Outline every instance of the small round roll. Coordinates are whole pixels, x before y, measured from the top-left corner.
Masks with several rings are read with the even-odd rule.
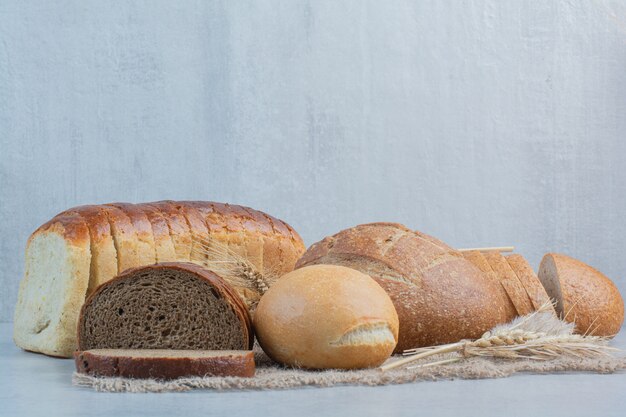
[[[272,359],[285,365],[313,369],[335,368],[340,369],[354,369],[372,367],[382,364],[392,353],[398,341],[398,317],[392,302],[386,292],[369,276],[350,268],[331,265],[314,265],[295,270],[285,275],[272,286],[260,300],[254,318],[254,325],[257,337],[262,348]]]

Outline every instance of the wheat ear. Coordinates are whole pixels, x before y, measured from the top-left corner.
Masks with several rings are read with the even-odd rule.
[[[194,233],[192,236],[192,262],[196,263],[214,272],[224,279],[233,286],[248,289],[258,293],[262,295],[266,292],[276,279],[276,275],[270,271],[260,272],[253,263],[243,256],[235,252],[225,244],[209,236]]]
[[[574,324],[558,319],[551,311],[551,303],[547,302],[536,311],[527,315],[517,318],[510,323],[497,326],[477,340],[471,341],[466,340],[446,345],[406,350],[404,354],[410,356],[380,367],[383,372],[424,358],[443,353],[456,352],[461,355],[459,359],[475,356],[514,359],[520,359],[547,360],[562,356],[573,356],[581,358],[611,356],[611,353],[620,349],[608,346],[608,338],[595,336],[574,334]],[[455,360],[450,359],[420,366],[428,366],[454,362]]]

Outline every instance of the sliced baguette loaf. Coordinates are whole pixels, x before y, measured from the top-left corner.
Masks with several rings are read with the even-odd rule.
[[[499,277],[495,272],[483,254],[483,253],[477,250],[463,252],[463,256],[481,270],[496,286],[506,313],[507,321],[511,321],[518,316],[517,310],[504,286],[502,285]]]
[[[20,287],[14,322],[14,338],[17,345],[26,349],[51,355],[69,357],[75,349],[78,312],[84,299],[100,285],[126,269],[156,262],[189,261],[193,247],[201,248],[193,238],[204,233],[206,239],[228,245],[230,249],[249,258],[260,271],[269,270],[278,276],[292,270],[294,261],[305,249],[301,238],[283,222],[255,210],[238,206],[208,202],[168,202],[142,204],[116,203],[112,205],[81,206],[63,212],[35,231],[29,239],[26,250],[26,273]],[[260,299],[258,292],[246,290],[240,293],[247,301]],[[81,300],[73,303],[64,303],[68,297]],[[44,323],[69,323],[58,327]],[[282,226],[273,228],[269,219]],[[193,260],[202,264],[202,258]]]
[[[516,254],[512,254],[505,257],[509,265],[518,277],[531,301],[534,310],[539,310],[543,305],[549,304],[549,308],[555,315],[556,313],[553,303],[539,279],[528,262],[522,255]]]
[[[565,255],[553,253],[548,253],[543,258],[540,265],[538,275],[549,296],[557,302],[556,307],[557,313],[567,321],[575,323],[577,333],[611,337],[618,333],[624,320],[624,302],[617,288],[611,280],[599,271],[580,261]]]
[[[207,351],[140,349],[95,349],[87,351],[77,352],[74,355],[77,372],[97,376],[135,378],[172,379],[195,376],[221,376],[252,377],[255,373],[254,355],[252,351]]]
[[[505,322],[507,317],[498,286],[458,252],[439,240],[394,223],[372,223],[358,226],[342,231],[311,246],[296,264],[297,268],[315,264],[331,264],[349,267],[370,275],[387,291],[397,311],[399,320],[399,340],[394,352],[401,352],[406,349],[454,342],[466,338],[477,338],[497,324]]]
[[[534,309],[531,300],[516,273],[512,270],[505,257],[499,251],[491,251],[483,253],[485,258],[492,268],[511,300],[516,309],[518,315],[521,316],[531,313]]]
[[[201,350],[240,350],[251,349],[253,340],[251,320],[246,307],[233,289],[216,274],[191,263],[165,263],[130,269],[97,289],[85,302],[81,311],[78,328],[78,350],[105,349],[178,349]]]

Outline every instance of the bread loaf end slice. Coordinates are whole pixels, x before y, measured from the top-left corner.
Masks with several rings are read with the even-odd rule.
[[[226,351],[178,350],[148,349],[96,349],[87,351],[77,352],[74,355],[77,372],[97,376],[134,378],[149,379],[174,379],[184,377],[202,377],[206,376],[231,377],[252,377],[255,373],[255,365],[253,351]]]
[[[21,281],[14,319],[14,342],[20,347],[27,350],[60,357],[70,357],[76,346],[76,327],[81,306],[84,302],[89,281],[90,263],[91,259],[89,230],[83,218],[75,213],[63,213],[37,229],[28,240],[25,258],[25,276]]]
[[[543,258],[539,268],[538,275],[549,296],[557,301],[556,311],[565,320],[576,324],[576,332],[583,334],[589,334],[597,336],[613,337],[620,330],[624,320],[624,301],[615,284],[606,276],[594,268],[578,260],[562,254],[548,253]]]

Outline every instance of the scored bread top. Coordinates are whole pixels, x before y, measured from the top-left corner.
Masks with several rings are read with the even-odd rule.
[[[353,268],[370,275],[385,289],[392,299],[400,320],[400,334],[396,352],[411,348],[454,342],[464,338],[477,338],[497,324],[507,321],[503,300],[496,284],[470,262],[463,258],[462,254],[444,243],[428,235],[411,230],[397,223],[369,223],[344,230],[311,246],[296,264],[296,268],[317,264],[334,264]]]
[[[500,279],[484,256],[483,253],[477,250],[463,252],[463,256],[481,270],[491,281],[495,283],[499,291],[506,313],[507,321],[513,320],[514,318],[518,316],[517,310],[504,286],[501,283]]]

